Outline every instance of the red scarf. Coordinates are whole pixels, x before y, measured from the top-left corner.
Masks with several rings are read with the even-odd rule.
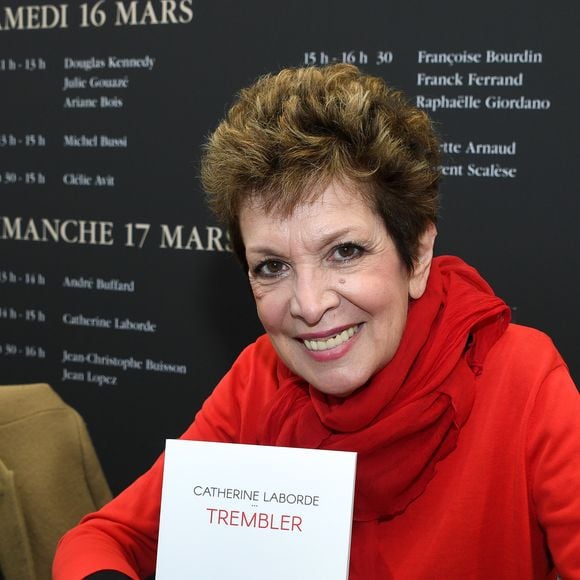
[[[364,386],[343,399],[324,395],[294,374],[280,361],[278,371],[279,389],[266,418],[259,443],[269,445],[354,451],[358,452],[350,574],[351,579],[389,578],[379,553],[377,524],[403,513],[408,505],[423,493],[436,471],[436,465],[455,449],[460,430],[469,417],[475,394],[475,378],[481,371],[486,354],[505,330],[510,320],[510,311],[475,270],[456,257],[440,257],[433,261],[427,287],[423,296],[410,304],[405,330],[394,358]]]

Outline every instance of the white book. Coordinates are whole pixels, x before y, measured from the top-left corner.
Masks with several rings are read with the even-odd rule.
[[[178,440],[167,440],[162,493],[156,580],[348,580],[348,575],[356,462],[356,453],[348,452]]]

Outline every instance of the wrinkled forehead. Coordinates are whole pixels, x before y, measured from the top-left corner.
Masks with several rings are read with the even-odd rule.
[[[240,214],[240,232],[247,250],[263,249],[277,240],[278,245],[300,243],[305,247],[325,245],[322,241],[326,240],[335,241],[340,238],[370,239],[385,234],[386,228],[382,219],[369,205],[365,197],[357,190],[337,182],[331,182],[326,189],[315,196],[310,196],[296,206],[289,215],[276,210],[276,208],[266,209],[259,198],[246,202]]]

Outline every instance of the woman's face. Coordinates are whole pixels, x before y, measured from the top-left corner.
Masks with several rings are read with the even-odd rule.
[[[399,345],[406,323],[409,295],[417,299],[424,291],[431,255],[427,256],[429,263],[409,275],[381,219],[359,195],[334,181],[315,202],[299,205],[289,218],[267,213],[257,205],[249,204],[241,209],[240,223],[249,269],[249,277],[259,317],[277,352],[289,368],[323,393],[345,397],[363,385],[392,359]],[[432,227],[431,246],[435,234]]]

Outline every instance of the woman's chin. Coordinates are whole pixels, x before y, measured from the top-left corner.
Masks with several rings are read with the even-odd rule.
[[[305,379],[318,391],[327,395],[343,398],[349,396],[363,386],[368,382],[368,377],[361,377],[357,376],[347,377],[330,373],[331,374],[320,376],[314,376],[311,380]]]

